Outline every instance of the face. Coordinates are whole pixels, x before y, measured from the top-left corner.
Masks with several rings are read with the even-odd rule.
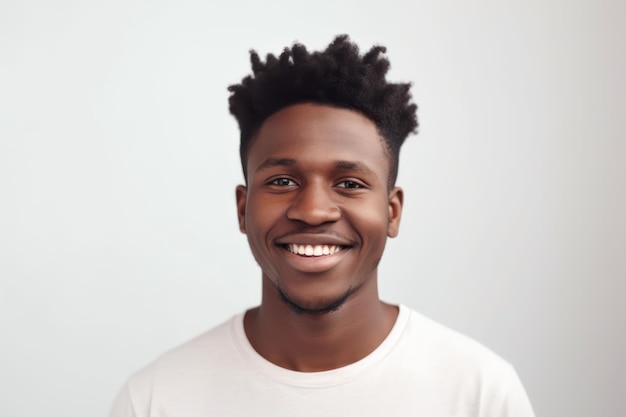
[[[389,161],[383,142],[373,122],[355,111],[314,104],[298,104],[283,109],[266,120],[249,146],[247,165],[247,187],[237,187],[237,204],[240,228],[247,236],[252,253],[263,271],[264,297],[279,299],[304,312],[322,312],[336,308],[347,299],[370,296],[376,297],[377,266],[384,250],[386,239],[397,235],[402,205],[402,189],[388,187]],[[273,293],[265,295],[266,287]]]

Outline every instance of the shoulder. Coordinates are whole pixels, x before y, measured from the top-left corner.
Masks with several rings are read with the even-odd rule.
[[[413,310],[409,310],[409,319],[403,335],[406,348],[413,349],[427,357],[430,362],[443,367],[452,365],[458,370],[477,371],[481,369],[502,372],[506,372],[511,369],[511,365],[497,354],[477,341],[459,332],[449,328]]]
[[[420,377],[418,382],[431,389],[453,393],[460,403],[468,404],[481,410],[488,416],[496,415],[501,416],[533,415],[526,393],[513,366],[507,361],[479,342],[471,338],[434,321],[414,311],[410,311],[410,316],[403,335],[402,344],[397,348],[406,359],[407,363]]]
[[[150,364],[133,375],[131,378],[142,379],[161,372],[175,372],[179,370],[184,371],[190,368],[197,368],[199,363],[206,362],[207,359],[215,358],[217,363],[222,355],[226,355],[230,352],[229,343],[231,340],[231,330],[232,324],[236,317],[234,317],[229,320],[168,351],[163,354]]]
[[[131,375],[115,400],[111,416],[146,416],[150,414],[150,407],[156,397],[161,401],[169,399],[184,398],[190,391],[194,392],[203,385],[210,384],[213,379],[204,377],[208,374],[218,374],[231,368],[236,356],[236,348],[232,335],[232,327],[240,314],[223,323],[168,351],[146,366]]]

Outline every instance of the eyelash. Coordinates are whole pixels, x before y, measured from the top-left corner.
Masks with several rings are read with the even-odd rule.
[[[356,181],[352,180],[347,180],[340,182],[337,186],[338,188],[349,189],[356,189],[363,188],[363,185]],[[338,186],[341,184],[346,184],[346,186],[342,187]],[[354,186],[347,186],[347,184],[351,184]]]
[[[287,186],[295,185],[295,181],[292,180],[288,178],[282,177],[271,180],[269,183],[270,185],[274,185],[282,187]],[[294,184],[280,184],[278,183],[283,181],[286,181],[292,183]]]
[[[348,190],[356,189],[360,189],[365,187],[364,185],[356,181],[352,180],[345,180],[338,183],[336,187],[342,189],[350,189]],[[285,187],[297,185],[294,180],[285,177],[281,177],[272,180],[268,183],[271,185],[281,187]],[[344,186],[340,185],[344,184]]]

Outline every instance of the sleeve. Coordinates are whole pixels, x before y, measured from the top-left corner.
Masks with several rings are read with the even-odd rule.
[[[481,405],[479,415],[482,417],[535,417],[534,412],[529,399],[523,386],[515,370],[508,362],[506,366],[499,369],[495,373],[482,388]]]
[[[511,373],[508,386],[508,391],[506,395],[501,416],[510,417],[535,417],[533,409],[527,394],[515,370],[511,367]]]
[[[115,399],[112,407],[109,414],[109,417],[139,417],[135,411],[133,404],[132,397],[130,391],[129,383],[127,382],[122,388]]]

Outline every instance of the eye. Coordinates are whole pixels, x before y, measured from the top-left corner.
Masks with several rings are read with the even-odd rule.
[[[280,186],[281,187],[292,186],[296,185],[295,182],[288,178],[277,178],[273,180],[269,183],[272,185]]]
[[[364,187],[361,184],[355,181],[350,180],[346,180],[339,183],[337,185],[338,188],[353,189],[360,188]]]

